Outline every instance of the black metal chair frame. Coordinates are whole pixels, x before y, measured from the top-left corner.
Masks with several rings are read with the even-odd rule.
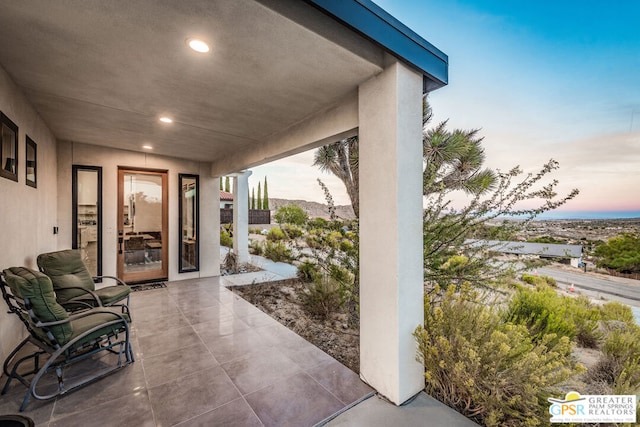
[[[29,336],[22,341],[9,355],[4,361],[3,370],[7,380],[0,394],[6,394],[13,379],[18,380],[28,389],[21,405],[20,412],[25,410],[31,397],[40,400],[47,400],[65,394],[117,371],[134,362],[134,356],[130,341],[130,330],[128,320],[123,316],[128,314],[128,307],[123,305],[124,315],[102,307],[94,308],[72,314],[67,319],[54,322],[42,322],[35,316],[28,298],[22,299],[14,295],[5,280],[4,275],[0,273],[0,287],[4,298],[10,310],[18,316],[29,332]],[[63,368],[88,358],[102,350],[118,355],[117,363],[100,371],[68,383],[64,382]],[[100,324],[74,338],[63,345],[59,343],[49,329],[52,326],[64,324],[80,318],[103,313],[114,315],[114,320]],[[40,395],[36,388],[39,382],[46,373],[55,370],[58,383],[56,392]],[[85,338],[104,328],[119,325],[117,333],[110,332],[85,342]],[[28,342],[39,348],[32,353],[17,360],[13,360]],[[33,359],[33,369],[26,372],[18,373],[21,364]],[[40,339],[33,326],[44,331],[50,343]],[[48,355],[48,359],[40,366],[42,357]],[[124,338],[117,338],[120,333]],[[26,314],[31,321],[27,320]]]

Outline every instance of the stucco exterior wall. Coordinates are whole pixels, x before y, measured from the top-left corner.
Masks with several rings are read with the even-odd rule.
[[[0,177],[0,234],[2,238],[2,250],[0,250],[0,270],[15,266],[25,266],[37,269],[35,258],[40,253],[56,249],[59,235],[53,235],[53,227],[57,225],[56,209],[57,201],[56,172],[57,174],[56,143],[55,137],[27,99],[14,83],[8,74],[0,66],[0,110],[18,126],[18,182]],[[3,359],[26,334],[26,330],[14,315],[7,314],[5,302],[0,302],[0,355]],[[25,185],[25,168],[26,134],[37,143],[37,189]]]

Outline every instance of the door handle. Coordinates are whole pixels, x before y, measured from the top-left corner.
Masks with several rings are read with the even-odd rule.
[[[122,254],[123,252],[123,242],[124,244],[123,231],[121,230],[119,230],[118,235],[119,235],[118,240],[119,249],[118,250],[118,254]]]

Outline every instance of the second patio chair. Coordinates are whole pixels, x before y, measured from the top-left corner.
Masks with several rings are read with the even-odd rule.
[[[118,278],[111,276],[100,276],[92,277],[82,260],[79,250],[64,250],[40,254],[37,258],[37,263],[40,270],[52,279],[58,302],[66,308],[72,310],[90,307],[101,306],[107,307],[117,305],[125,305],[128,310],[131,288]],[[107,279],[115,281],[117,285],[96,288],[95,283],[96,279]]]

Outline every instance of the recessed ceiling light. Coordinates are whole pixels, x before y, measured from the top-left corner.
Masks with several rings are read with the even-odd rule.
[[[150,145],[146,144],[147,145],[143,145],[142,148],[148,150],[150,150],[154,148]]]
[[[187,42],[188,46],[193,50],[200,53],[205,53],[209,52],[210,49],[207,43],[201,40],[193,38],[191,38],[187,40]]]
[[[165,116],[162,117],[161,116],[159,120],[164,123],[171,123],[174,121],[170,118]]]

